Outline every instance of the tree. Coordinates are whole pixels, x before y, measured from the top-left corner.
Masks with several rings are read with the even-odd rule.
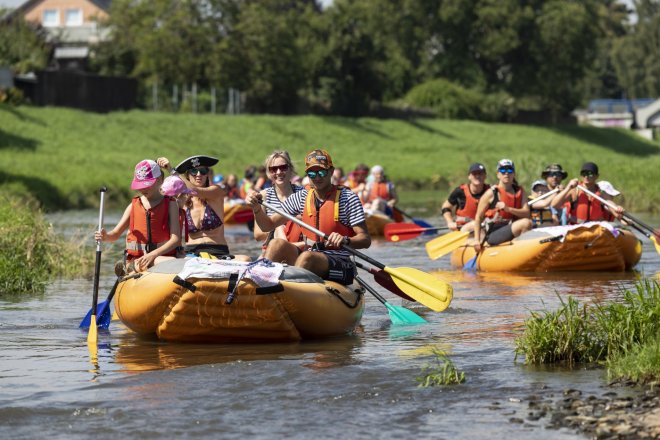
[[[15,73],[25,73],[37,70],[41,70],[47,66],[52,50],[51,46],[47,39],[46,31],[39,25],[25,21],[22,17],[13,17],[0,22],[0,66],[10,66]],[[4,14],[0,10],[0,17]]]

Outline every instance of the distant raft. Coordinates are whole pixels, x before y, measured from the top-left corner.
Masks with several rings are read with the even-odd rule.
[[[632,270],[639,261],[642,253],[642,245],[632,232],[617,228],[606,222],[591,222],[580,225],[540,228],[530,231],[511,241],[495,246],[488,246],[477,256],[475,269],[483,271],[551,272],[572,271],[608,271],[619,272]],[[474,247],[468,245],[458,248],[452,253],[451,260],[452,267],[463,268],[475,255]]]
[[[223,221],[225,224],[229,224],[246,223],[254,219],[254,217],[251,206],[244,203],[225,203],[224,208],[224,216]]]
[[[370,235],[375,237],[379,237],[384,236],[384,228],[386,224],[395,222],[392,218],[388,216],[383,213],[375,213],[367,214],[366,219],[367,228]]]
[[[346,286],[322,279],[309,271],[297,267],[285,266],[274,286],[261,287],[253,280],[246,277],[239,279],[234,275],[218,278],[188,277],[184,280],[178,276],[189,259],[177,259],[164,262],[143,273],[125,277],[118,285],[115,297],[115,308],[119,318],[127,327],[140,335],[170,341],[195,342],[246,342],[293,341],[332,337],[351,333],[359,323],[364,309],[364,297],[362,289],[356,285]],[[233,300],[227,301],[235,285]]]

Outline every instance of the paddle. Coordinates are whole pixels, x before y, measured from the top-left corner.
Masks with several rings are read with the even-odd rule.
[[[355,276],[356,281],[365,289],[380,301],[387,309],[393,325],[406,325],[427,323],[427,321],[412,311],[402,307],[393,305],[389,303],[376,291],[363,280],[357,276]]]
[[[423,228],[431,228],[434,227],[430,224],[421,219],[417,218],[415,218],[411,216],[397,207],[392,208],[398,212],[405,217],[409,219],[414,223],[419,226]]]
[[[444,311],[449,305],[453,296],[453,290],[451,285],[417,269],[404,267],[400,268],[393,268],[387,267],[381,263],[347,245],[341,245],[343,249],[375,266],[391,275],[394,282],[402,291],[417,301],[435,311]],[[321,231],[305,223],[299,219],[286,213],[274,206],[262,200],[262,204],[276,213],[307,229],[322,238],[327,239],[327,235]]]
[[[653,242],[657,252],[660,254],[660,245],[657,240],[660,239],[660,232],[645,224],[630,214],[623,212],[622,218],[627,222],[632,224],[639,231],[649,238]],[[614,210],[614,203],[603,198],[592,192],[582,185],[578,185],[578,189],[584,192],[604,204],[604,206],[612,211]],[[642,230],[642,228],[648,230],[646,231]]]
[[[391,292],[400,297],[406,300],[411,301],[415,301],[414,299],[407,295],[402,291],[396,285],[389,274],[380,269],[365,266],[358,261],[355,261],[355,265],[359,268],[369,272],[374,276],[374,280],[380,285]]]
[[[96,353],[97,335],[97,319],[96,315],[98,298],[98,291],[100,270],[101,258],[101,240],[96,240],[96,247],[95,268],[93,286],[93,300],[87,342],[89,348],[92,353]],[[101,231],[103,225],[104,203],[104,196],[107,189],[106,187],[100,187],[100,198],[99,221],[98,231]]]
[[[106,300],[98,304],[96,313],[97,319],[97,327],[107,329],[109,326],[111,321],[112,315],[110,312],[110,305],[116,291],[118,285],[121,278],[118,277],[113,286]],[[92,309],[90,309],[82,320],[79,326],[81,328],[87,328],[90,326],[92,313]]]
[[[443,256],[464,245],[469,235],[469,232],[455,231],[432,240],[426,243],[425,248],[430,259],[435,260]],[[558,192],[559,188],[555,188],[555,189],[527,202],[529,206]],[[474,267],[476,263],[476,255],[475,258],[475,262],[468,261],[469,265]]]
[[[449,229],[446,227],[421,227],[413,223],[389,223],[384,226],[384,234],[387,241],[398,242],[413,239],[426,232],[430,232]]]

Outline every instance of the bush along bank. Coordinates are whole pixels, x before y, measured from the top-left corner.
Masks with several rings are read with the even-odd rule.
[[[84,246],[85,239],[66,241],[54,232],[52,226],[46,222],[40,209],[36,206],[36,202],[21,198],[2,195],[0,199],[0,296],[19,295],[29,293],[43,293],[48,279],[58,276],[76,276],[89,274],[93,266],[92,256],[93,252]]]
[[[571,427],[599,438],[660,438],[660,393],[657,386],[660,382],[660,282],[645,279],[637,282],[634,290],[625,290],[621,301],[604,304],[581,304],[570,296],[556,312],[534,312],[526,322],[523,334],[516,339],[516,356],[523,355],[527,364],[559,363],[571,366],[577,363],[599,363],[607,368],[610,385],[641,385],[645,388],[634,397],[619,397],[615,391],[609,391],[600,396],[583,397],[579,390],[565,390],[563,398],[554,404],[546,402],[542,405],[536,404],[531,413],[552,413],[550,427]]]

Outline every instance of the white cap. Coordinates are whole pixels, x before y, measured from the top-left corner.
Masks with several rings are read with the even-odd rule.
[[[620,191],[616,190],[610,182],[606,181],[599,181],[597,184],[600,190],[604,191],[606,193],[611,196],[618,196],[620,193]]]
[[[374,165],[371,169],[371,173],[377,173],[377,172],[382,174],[384,171],[383,167],[379,165]]]

